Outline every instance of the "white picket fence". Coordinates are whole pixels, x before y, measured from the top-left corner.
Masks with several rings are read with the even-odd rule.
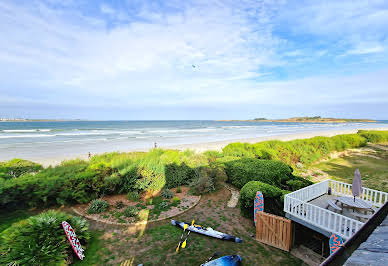
[[[309,203],[307,202],[328,193],[329,188],[331,188],[331,194],[338,196],[352,196],[351,191],[351,184],[349,184],[333,180],[326,180],[293,192],[286,195],[284,201],[284,211],[297,218],[326,231],[340,235],[342,238],[347,239],[360,229],[363,223],[359,221]],[[388,200],[388,193],[383,192],[366,188],[363,188],[363,193],[361,197],[364,200],[375,206],[380,207]]]

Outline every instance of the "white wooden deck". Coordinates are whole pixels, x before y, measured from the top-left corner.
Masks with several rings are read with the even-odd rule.
[[[330,236],[333,232],[339,235],[345,240],[349,238],[364,224],[352,215],[353,209],[343,208],[342,213],[331,208],[327,209],[327,200],[340,196],[347,196],[352,197],[351,190],[351,184],[341,182],[332,180],[326,180],[293,192],[285,196],[284,205],[284,209],[287,217],[325,235]],[[382,206],[388,199],[388,193],[383,192],[366,188],[363,188],[363,194],[360,198],[376,207]],[[330,187],[331,195],[327,195]]]

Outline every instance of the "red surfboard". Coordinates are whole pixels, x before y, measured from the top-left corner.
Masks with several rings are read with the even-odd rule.
[[[84,251],[81,246],[80,242],[75,233],[73,228],[72,228],[70,224],[65,221],[63,221],[62,224],[63,228],[68,239],[75,253],[76,253],[80,260],[83,260],[84,256]]]

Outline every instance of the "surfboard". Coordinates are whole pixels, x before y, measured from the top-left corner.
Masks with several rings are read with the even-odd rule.
[[[202,266],[234,266],[241,265],[242,258],[238,255],[230,255],[228,256],[224,256],[214,260],[213,260],[200,265]]]
[[[344,243],[342,238],[338,235],[336,234],[332,234],[329,240],[329,242],[330,254],[331,254],[338,250],[343,244]]]
[[[197,233],[216,238],[224,240],[231,241],[238,243],[240,243],[243,241],[240,238],[224,233],[214,230],[210,227],[206,228],[199,225],[193,224],[195,225],[187,224],[187,228],[186,230]],[[182,228],[183,229],[185,224],[186,223],[178,221],[172,220],[171,221],[172,225],[178,226]]]
[[[263,212],[264,210],[264,198],[262,192],[258,191],[256,194],[256,196],[254,202],[254,222],[256,226],[257,217],[256,217],[258,212]]]
[[[68,239],[74,251],[80,260],[83,260],[84,256],[84,250],[83,250],[79,240],[76,235],[74,230],[71,226],[70,224],[65,221],[63,221],[62,224],[63,228]]]

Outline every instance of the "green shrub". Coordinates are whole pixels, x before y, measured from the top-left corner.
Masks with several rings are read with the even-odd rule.
[[[43,169],[43,167],[39,164],[30,161],[19,159],[13,159],[7,162],[0,162],[0,178],[8,179],[12,178],[16,178],[23,175],[23,174],[30,173],[35,173]]]
[[[298,190],[305,187],[313,184],[314,183],[310,181],[301,177],[294,176],[293,179],[287,180],[286,183],[287,190],[289,190],[293,191]]]
[[[179,187],[176,189],[176,193],[181,193],[182,192],[181,187]]]
[[[197,168],[195,172],[195,176],[189,185],[190,187],[190,191],[195,195],[200,195],[208,193],[215,190],[215,187],[214,180],[211,175],[211,171],[208,170],[210,169],[202,168]]]
[[[244,216],[249,218],[253,218],[253,209],[255,196],[257,191],[262,191],[264,198],[264,208],[265,212],[271,213],[279,215],[282,215],[283,204],[282,201],[283,190],[282,190],[277,187],[258,181],[251,181],[244,185],[240,192],[240,196],[239,196],[241,212]]]
[[[194,174],[194,170],[190,168],[187,164],[183,163],[179,165],[175,163],[171,163],[173,164],[168,164],[165,166],[166,184],[167,187],[170,188],[176,187],[188,184],[191,179],[193,178]]]
[[[174,194],[170,189],[163,189],[161,193],[161,196],[166,199],[170,199],[173,198]]]
[[[135,202],[139,200],[140,197],[138,192],[136,191],[131,191],[127,193],[127,199],[131,201],[135,201]]]
[[[65,265],[69,261],[68,256],[76,257],[62,227],[62,221],[67,221],[73,228],[84,249],[87,242],[90,238],[90,234],[88,231],[88,224],[84,219],[60,212],[54,211],[48,211],[13,224],[7,229],[0,233],[0,264],[5,265],[32,265]]]
[[[250,181],[255,180],[281,187],[282,182],[292,178],[292,168],[285,164],[280,161],[263,160],[259,159],[244,158],[242,159],[225,163],[225,171],[228,177],[228,182],[234,185],[239,188],[241,188]]]
[[[135,206],[129,206],[125,208],[123,212],[123,215],[127,217],[134,217],[138,215],[139,211]]]
[[[363,137],[369,142],[373,143],[377,143],[388,142],[388,131],[381,131],[373,130],[369,131],[365,130],[360,130],[359,129],[358,134]]]
[[[97,213],[101,213],[106,211],[109,207],[109,203],[107,201],[96,199],[97,200],[93,200],[90,205],[88,211],[88,213],[92,214]]]

